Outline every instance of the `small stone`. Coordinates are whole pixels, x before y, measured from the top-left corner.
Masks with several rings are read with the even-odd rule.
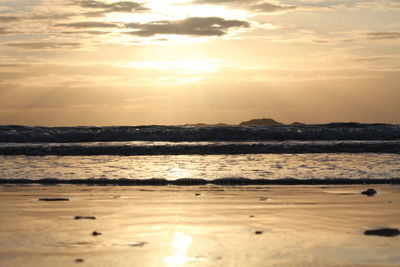
[[[366,235],[373,235],[380,236],[391,237],[396,236],[400,234],[400,232],[398,229],[392,228],[383,228],[381,229],[367,230],[363,233]]]
[[[93,236],[97,236],[102,234],[102,233],[95,231],[93,231],[92,234]]]
[[[74,219],[77,220],[86,219],[90,220],[94,220],[97,218],[93,216],[75,216]]]
[[[248,216],[251,218],[252,218],[255,216],[253,215]]]
[[[265,197],[264,197],[259,198],[260,201],[265,201],[269,199]]]
[[[193,195],[197,196],[201,196],[201,194],[200,193],[196,193]]]
[[[376,194],[378,192],[374,189],[368,189],[360,193],[366,195],[370,197]]]
[[[69,201],[69,199],[67,198],[40,198],[39,201]]]
[[[74,260],[76,261],[74,262],[79,263],[84,262],[84,259],[79,258]]]
[[[263,234],[263,231],[258,230],[256,231],[255,232],[256,235],[260,235]]]

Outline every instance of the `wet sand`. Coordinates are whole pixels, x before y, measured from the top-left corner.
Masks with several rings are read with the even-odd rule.
[[[1,185],[0,193],[0,266],[400,266],[400,235],[389,237],[363,234],[368,230],[383,228],[400,228],[400,187],[396,185],[342,185],[316,186],[306,185],[284,186],[220,186],[216,185],[196,186],[100,186],[66,185],[49,186],[35,185]],[[360,193],[373,187],[378,193],[370,197]],[[64,201],[42,201],[38,199],[64,199]]]

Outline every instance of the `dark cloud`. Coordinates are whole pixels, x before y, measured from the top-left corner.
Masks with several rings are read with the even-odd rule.
[[[108,3],[100,1],[92,0],[78,0],[73,2],[74,5],[78,5],[81,7],[91,9],[97,9],[97,11],[86,13],[86,15],[93,16],[102,15],[106,13],[119,12],[124,12],[128,13],[133,12],[145,11],[150,10],[137,2],[127,1],[121,1],[112,3]]]
[[[23,42],[19,43],[11,43],[5,44],[5,46],[18,48],[30,50],[43,50],[64,49],[75,49],[81,47],[80,43],[74,42]]]
[[[191,17],[183,20],[175,21],[155,21],[147,23],[142,24],[138,23],[131,23],[124,25],[128,28],[135,30],[129,33],[129,34],[141,36],[151,36],[159,34],[174,34],[181,35],[204,36],[220,36],[226,34],[228,29],[242,27],[246,28],[250,26],[248,22],[244,21],[236,20],[226,20],[222,18],[216,17]]]
[[[91,35],[98,35],[107,34],[111,32],[101,31],[64,31],[59,33],[64,34],[74,34]]]
[[[77,15],[78,14],[70,13],[65,13],[61,14],[37,14],[25,17],[27,18],[25,19],[32,20],[58,20],[69,19],[69,18]]]
[[[0,28],[0,35],[4,35],[8,34],[8,32],[6,28]]]
[[[379,40],[396,39],[400,39],[400,32],[370,32],[365,35],[367,35],[367,39],[372,40]]]
[[[118,25],[114,23],[110,23],[100,22],[88,21],[90,22],[78,22],[72,23],[56,24],[56,26],[59,26],[73,28],[116,28],[120,27]]]
[[[8,23],[26,20],[56,20],[67,19],[71,17],[76,15],[77,14],[70,13],[66,13],[64,14],[39,14],[29,15],[29,14],[22,16],[0,16],[0,23]]]
[[[21,20],[21,18],[16,16],[0,16],[0,22],[3,23],[13,22]]]
[[[4,27],[0,27],[0,35],[11,35],[16,34],[19,32],[11,31],[7,28]]]

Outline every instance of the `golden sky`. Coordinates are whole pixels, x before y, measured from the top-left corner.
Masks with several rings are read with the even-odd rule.
[[[0,124],[55,125],[117,125],[207,123],[236,123],[253,118],[270,117],[285,123],[296,121],[308,123],[320,123],[334,121],[350,121],[400,123],[400,1],[396,0],[289,0],[285,1],[251,0],[150,0],[146,1],[66,0],[0,0]]]

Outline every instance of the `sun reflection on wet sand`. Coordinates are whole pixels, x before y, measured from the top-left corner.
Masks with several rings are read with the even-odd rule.
[[[171,243],[171,244],[173,248],[173,255],[167,257],[163,260],[169,265],[167,266],[181,266],[188,262],[194,261],[197,259],[190,257],[187,256],[188,251],[193,241],[191,237],[180,232],[175,232],[175,234],[174,238]]]

